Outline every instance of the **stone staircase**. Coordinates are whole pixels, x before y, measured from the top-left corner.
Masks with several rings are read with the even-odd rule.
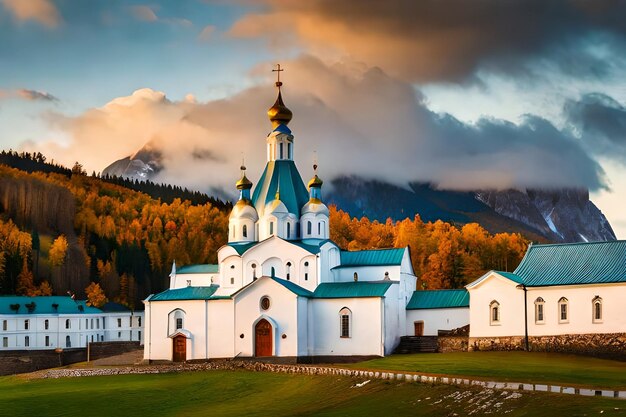
[[[403,336],[394,352],[396,354],[421,353],[432,353],[437,352],[438,346],[437,336]]]

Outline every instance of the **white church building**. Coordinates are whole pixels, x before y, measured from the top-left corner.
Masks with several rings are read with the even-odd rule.
[[[267,113],[274,129],[267,137],[267,164],[252,194],[253,185],[242,168],[242,178],[235,184],[241,195],[230,213],[228,244],[218,249],[218,265],[191,265],[172,269],[169,289],[145,299],[145,359],[182,361],[221,358],[278,356],[303,360],[314,357],[359,356],[385,356],[393,351],[400,339],[414,328],[413,323],[407,323],[407,305],[415,292],[416,282],[408,248],[358,251],[354,252],[343,251],[329,239],[329,211],[322,198],[322,180],[316,175],[305,186],[294,161],[294,137],[288,125],[293,115],[283,102],[278,80],[278,98]]]

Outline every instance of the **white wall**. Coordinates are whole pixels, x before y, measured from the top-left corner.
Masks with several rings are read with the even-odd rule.
[[[255,284],[245,289],[235,296],[235,354],[244,357],[250,357],[255,356],[254,348],[255,330],[255,324],[263,317],[272,324],[273,348],[274,356],[298,356],[298,310],[297,295],[269,278],[265,277],[257,280]],[[266,296],[270,298],[270,306],[268,310],[262,310],[260,304],[261,298]],[[283,333],[287,338],[282,338]],[[239,336],[243,334],[243,339]]]
[[[524,336],[524,291],[516,288],[516,283],[501,276],[492,271],[487,277],[475,285],[471,285],[467,287],[470,297],[470,337]],[[500,322],[491,324],[490,319],[490,303],[494,300],[500,304]]]
[[[386,266],[352,266],[336,268],[332,271],[335,277],[335,281],[342,282],[354,281],[354,273],[357,272],[359,281],[379,281],[385,279],[385,272],[388,272],[390,280],[396,281],[400,281],[401,277],[401,265],[388,265]]]
[[[430,309],[408,310],[406,312],[407,319],[406,322],[406,335],[410,336],[415,335],[414,323],[420,321],[424,321],[424,336],[436,336],[439,330],[450,330],[465,326],[470,323],[470,310],[468,306],[461,308],[446,308]]]
[[[185,273],[181,274],[170,274],[170,288],[173,289],[184,288],[189,285],[187,281],[190,281],[191,286],[210,286],[212,283],[219,284],[219,274],[215,273],[214,274],[204,273],[192,274]]]
[[[339,356],[362,355],[383,355],[382,314],[383,299],[376,297],[370,298],[324,299],[313,299],[309,301],[309,325],[313,330],[313,339],[311,355],[326,355]],[[346,306],[352,311],[351,338],[340,338],[340,320],[339,311]]]
[[[573,334],[608,333],[626,332],[626,282],[616,284],[609,284],[543,287],[528,288],[528,323],[530,336]],[[559,317],[558,302],[561,297],[567,298],[569,306],[568,323],[559,323]],[[539,296],[545,300],[544,309],[544,324],[535,323],[535,301]],[[602,318],[601,322],[594,323],[592,305],[592,300],[597,296],[602,297]]]

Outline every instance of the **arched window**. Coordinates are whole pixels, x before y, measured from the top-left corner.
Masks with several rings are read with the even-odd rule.
[[[493,300],[490,304],[490,323],[491,325],[495,325],[500,324],[500,307],[499,303],[495,300]]]
[[[602,321],[602,298],[598,296],[597,296],[592,300],[593,314],[593,323],[601,323]]]
[[[254,264],[251,264],[252,271],[253,281],[257,279],[256,272],[256,264],[252,263]]]
[[[70,319],[66,319],[65,327],[66,329],[70,329],[71,327],[71,323]]]
[[[311,221],[307,221],[307,235],[309,235],[310,236],[312,232],[312,225]]]
[[[274,223],[271,221],[270,220],[269,227],[269,233],[271,236],[274,232]]]
[[[321,235],[321,223],[318,222],[318,235]]]
[[[273,267],[271,267],[271,277],[274,278],[275,276],[275,268]]]
[[[292,236],[290,236],[291,230],[291,223],[288,222],[287,225],[287,237],[288,239]]]
[[[47,330],[49,329],[49,321],[47,318],[44,322],[44,329]]]
[[[282,141],[279,145],[280,159],[283,159],[283,144]]]
[[[69,335],[67,335],[66,338],[66,347],[71,347],[71,339]]]
[[[169,335],[174,334],[177,330],[185,328],[184,327],[185,312],[180,309],[175,309],[169,313]]]
[[[535,322],[539,324],[544,323],[544,306],[545,302],[543,298],[539,297],[535,300]]]
[[[243,225],[242,230],[242,234],[244,238],[247,238],[247,225]]]
[[[286,279],[289,280],[290,280],[290,276],[291,262],[287,262],[286,265]]]
[[[565,297],[561,297],[558,302],[559,314],[559,323],[567,323],[568,321],[568,301]]]
[[[351,317],[352,313],[346,306],[340,310],[339,314],[340,320],[340,338],[351,338]]]

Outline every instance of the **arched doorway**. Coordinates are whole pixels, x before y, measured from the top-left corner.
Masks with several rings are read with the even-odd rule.
[[[272,340],[272,327],[270,323],[265,319],[261,319],[255,326],[255,356],[260,357],[268,356],[272,356],[273,345]]]
[[[183,335],[179,334],[173,338],[173,356],[172,360],[175,362],[182,362],[186,361],[186,342],[187,338]]]

